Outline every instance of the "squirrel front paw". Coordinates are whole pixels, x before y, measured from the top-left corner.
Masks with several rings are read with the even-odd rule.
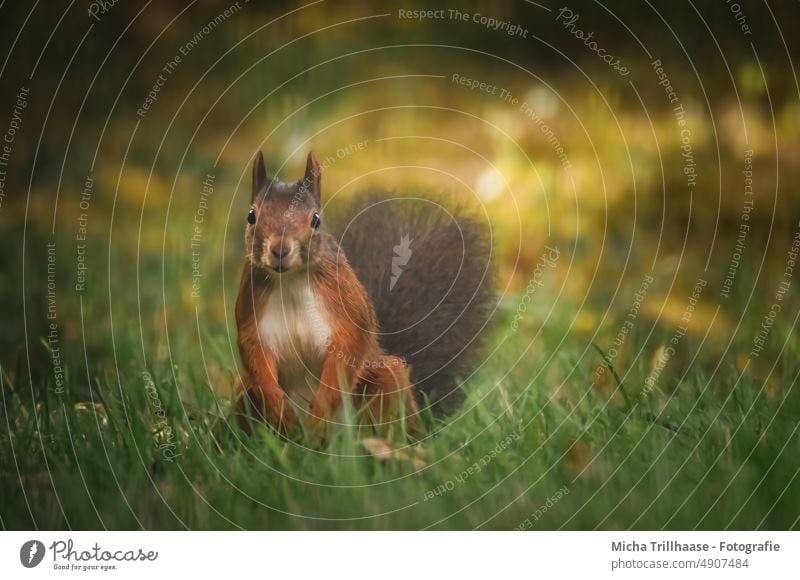
[[[237,404],[236,415],[240,428],[248,434],[252,434],[254,424],[267,425],[274,429],[281,436],[288,439],[295,438],[299,433],[299,423],[293,409],[282,392],[266,393],[262,389],[249,388],[242,393]]]

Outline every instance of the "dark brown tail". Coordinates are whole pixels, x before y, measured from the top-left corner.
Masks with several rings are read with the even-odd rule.
[[[453,203],[427,197],[401,196],[382,191],[359,196],[336,211],[329,223],[348,259],[373,301],[380,326],[380,342],[385,352],[405,358],[411,367],[411,378],[418,391],[425,396],[437,411],[450,412],[464,400],[458,382],[467,378],[482,364],[488,322],[496,306],[490,229],[488,223]]]

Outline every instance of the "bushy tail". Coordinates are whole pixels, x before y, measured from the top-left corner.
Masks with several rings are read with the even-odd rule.
[[[376,192],[360,195],[334,213],[332,229],[353,268],[373,301],[380,326],[380,342],[385,352],[405,358],[411,367],[411,378],[420,393],[424,394],[437,411],[450,412],[464,400],[457,382],[468,378],[482,364],[487,324],[496,306],[492,260],[492,249],[489,225],[464,208],[442,200]]]

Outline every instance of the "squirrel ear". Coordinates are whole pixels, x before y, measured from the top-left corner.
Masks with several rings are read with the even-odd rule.
[[[307,159],[306,169],[303,181],[303,185],[309,193],[313,201],[319,206],[321,195],[321,169],[319,164],[313,154],[313,152],[309,152]]]
[[[268,183],[263,156],[260,150],[256,154],[253,164],[252,171],[252,185],[251,202],[261,190]]]

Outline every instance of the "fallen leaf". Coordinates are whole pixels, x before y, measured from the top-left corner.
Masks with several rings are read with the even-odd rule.
[[[366,438],[361,441],[364,448],[372,455],[378,459],[383,460],[389,460],[392,456],[392,450],[390,445],[385,440],[374,438]]]
[[[381,461],[394,460],[400,462],[411,462],[416,470],[420,470],[426,466],[424,449],[420,446],[406,447],[403,449],[393,449],[387,441],[377,438],[366,438],[361,441],[362,445],[372,456]]]
[[[579,440],[575,440],[570,445],[565,455],[565,459],[567,471],[574,477],[586,475],[586,471],[592,463],[593,458],[593,454],[589,445]]]

